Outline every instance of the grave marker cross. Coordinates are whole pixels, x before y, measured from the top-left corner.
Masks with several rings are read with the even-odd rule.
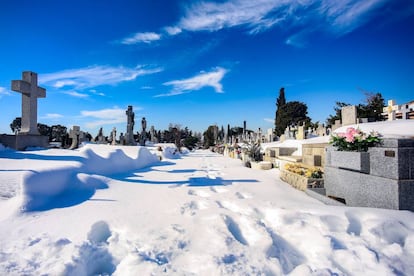
[[[46,98],[46,91],[44,88],[38,87],[37,74],[33,72],[27,71],[22,72],[22,80],[12,80],[11,86],[12,91],[18,92],[22,94],[22,108],[21,129],[20,133],[26,134],[30,134],[39,135],[37,127],[37,98]]]

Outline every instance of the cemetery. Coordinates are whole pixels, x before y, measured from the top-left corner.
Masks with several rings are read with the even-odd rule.
[[[311,241],[316,238],[320,241],[325,255],[335,258],[335,248],[331,248],[333,234],[348,235],[342,242],[346,244],[367,244],[367,239],[354,233],[368,232],[375,233],[377,228],[385,229],[391,224],[401,233],[409,233],[403,238],[414,237],[414,226],[406,226],[402,223],[412,219],[414,207],[414,123],[406,105],[398,106],[391,100],[383,111],[386,121],[374,122],[358,118],[356,106],[342,107],[341,119],[328,128],[322,125],[305,129],[305,125],[288,125],[281,136],[276,137],[272,131],[249,131],[245,120],[242,128],[227,128],[227,132],[215,126],[210,128],[212,146],[204,150],[187,149],[182,131],[175,127],[161,133],[152,126],[148,129],[146,117],[142,117],[140,130],[135,130],[135,112],[130,104],[125,111],[125,133],[114,127],[107,136],[101,126],[95,138],[78,125],[71,126],[66,138],[53,146],[48,136],[39,134],[37,119],[37,98],[46,98],[46,89],[37,86],[37,73],[24,71],[22,80],[12,82],[12,90],[22,94],[22,108],[21,127],[14,135],[5,134],[0,136],[0,209],[0,223],[5,223],[0,232],[2,239],[7,237],[4,249],[0,246],[0,271],[19,271],[44,272],[49,270],[47,260],[54,259],[50,252],[58,252],[62,246],[71,246],[71,258],[59,254],[54,269],[59,274],[70,274],[91,269],[103,275],[121,271],[123,266],[140,271],[149,263],[152,271],[160,272],[181,257],[192,258],[187,247],[193,252],[199,250],[197,245],[191,244],[183,226],[193,229],[204,238],[197,241],[204,250],[214,240],[226,233],[224,237],[231,245],[232,256],[245,267],[252,262],[260,263],[253,258],[243,259],[243,254],[258,254],[267,265],[274,265],[273,251],[276,244],[284,244],[288,258],[294,258],[287,243],[293,243],[306,257],[293,266],[276,266],[274,271],[292,272],[317,263]],[[34,229],[40,229],[45,223],[62,235],[58,241],[48,234],[39,234],[19,225],[19,219],[38,213],[41,219],[34,222]],[[289,221],[293,218],[304,218],[296,224],[285,223],[278,226],[278,233],[286,237],[293,232],[301,233],[303,245],[298,244],[295,236],[285,241],[276,235],[270,227],[274,221]],[[46,257],[35,267],[16,254],[21,251],[37,254],[35,250],[43,250]],[[145,229],[142,239],[118,229],[117,224],[123,225],[133,220],[136,225],[133,229]],[[394,243],[401,235],[379,233],[377,238],[391,237],[385,246],[397,246],[403,251],[409,246]],[[153,250],[137,249],[137,245],[151,239],[157,241]],[[103,256],[109,263],[96,262],[95,257],[86,257],[80,264],[74,256],[79,255]],[[69,213],[72,209],[81,214],[75,217],[82,222],[76,231],[71,230],[74,216]],[[24,232],[29,246],[7,241],[19,239],[18,234]],[[138,256],[137,265],[127,265],[124,260]],[[381,256],[380,261],[390,267],[394,264]],[[324,231],[315,232],[315,226],[325,224]],[[258,238],[270,241],[270,245],[256,243]],[[322,265],[337,269],[329,260]],[[219,251],[213,251],[214,258],[221,258]],[[78,236],[78,231],[87,236],[86,240]],[[161,229],[166,229],[164,233],[154,236]],[[278,209],[268,208],[278,203]],[[62,222],[57,226],[52,223],[58,220]],[[384,254],[381,248],[375,254]]]

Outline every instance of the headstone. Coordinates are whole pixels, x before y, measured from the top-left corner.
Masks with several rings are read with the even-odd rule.
[[[324,125],[319,125],[316,131],[316,134],[319,136],[326,136],[326,129]]]
[[[116,127],[113,127],[113,131],[112,129],[110,137],[111,141],[111,145],[116,145]]]
[[[120,143],[121,145],[125,145],[126,144],[124,135],[122,134],[124,133],[121,133],[119,139],[120,139]]]
[[[11,86],[13,91],[18,92],[22,94],[22,110],[21,127],[20,134],[26,134],[39,135],[37,127],[37,98],[46,98],[46,91],[44,88],[38,87],[37,74],[33,72],[29,71],[22,72],[22,80],[13,80]]]
[[[273,130],[274,129],[271,128],[267,129],[267,136],[266,134],[267,138],[267,142],[269,142],[269,143],[273,141],[273,136],[274,138],[273,134]]]
[[[69,149],[75,149],[79,147],[79,145],[85,137],[84,132],[80,131],[80,127],[78,126],[73,126],[69,133],[69,138],[73,139],[72,140],[72,143]]]
[[[341,123],[341,121],[339,120],[335,120],[335,123],[332,127],[332,131],[334,131],[342,126]]]
[[[134,120],[135,114],[134,114],[132,106],[128,106],[128,109],[126,110],[127,120],[127,129],[125,137],[125,144],[128,145],[136,145],[136,143],[134,137],[134,133],[133,131],[135,122]]]
[[[342,126],[352,125],[357,123],[357,110],[356,106],[343,106],[341,110],[342,122]]]
[[[296,136],[297,141],[298,140],[302,140],[305,139],[305,127],[303,126],[299,126],[298,129]]]
[[[396,113],[398,110],[398,104],[397,106],[394,100],[388,100],[388,106],[386,107],[384,107],[383,111],[387,113],[388,117],[388,121],[391,121],[396,120]]]
[[[103,134],[103,129],[102,126],[99,130],[98,134],[95,138],[95,142],[99,144],[105,144],[106,142],[105,136]]]
[[[140,137],[141,137],[140,141],[140,145],[143,146],[145,146],[146,136],[146,131],[147,123],[145,117],[143,117],[141,121],[142,130],[141,133]]]

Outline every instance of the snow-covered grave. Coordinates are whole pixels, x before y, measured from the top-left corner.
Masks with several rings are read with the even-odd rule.
[[[78,150],[36,150],[21,152],[2,148],[0,152],[0,275],[187,275],[414,275],[414,213],[407,211],[327,206],[279,180],[277,169],[263,171],[246,168],[240,161],[206,151],[198,151],[179,155],[172,145],[165,146],[161,154],[156,144],[152,148],[97,145],[86,145]],[[155,153],[164,155],[161,162]]]

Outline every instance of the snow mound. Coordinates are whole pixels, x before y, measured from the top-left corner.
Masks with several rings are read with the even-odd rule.
[[[71,206],[76,205],[90,198],[95,193],[96,189],[103,189],[108,188],[107,182],[109,181],[105,176],[126,172],[145,167],[160,161],[158,157],[147,149],[143,147],[118,147],[88,144],[76,152],[81,161],[79,165],[67,164],[66,166],[61,164],[58,168],[51,167],[28,171],[24,173],[21,181],[21,187],[20,211],[38,211]],[[47,153],[47,150],[41,153]]]
[[[350,127],[358,128],[362,131],[368,133],[372,131],[376,131],[385,138],[405,138],[414,139],[414,120],[397,120],[393,121],[373,122],[369,123],[357,124],[346,126],[341,127],[335,130],[334,133],[346,132],[346,129]]]

